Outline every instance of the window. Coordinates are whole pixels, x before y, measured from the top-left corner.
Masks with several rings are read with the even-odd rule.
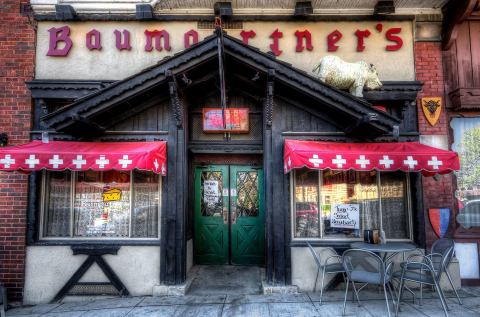
[[[46,238],[94,238],[98,239],[113,238],[158,238],[158,221],[160,201],[160,176],[151,172],[137,171],[131,172],[113,171],[98,172],[94,171],[76,172],[64,171],[66,172],[44,172],[43,232],[42,236]]]
[[[294,222],[293,238],[342,239],[363,239],[363,230],[372,229],[384,229],[387,239],[411,239],[411,220],[407,190],[408,182],[407,174],[402,172],[385,172],[369,171],[365,172],[353,171],[337,171],[329,170],[321,171],[306,169],[294,170],[292,178],[294,191],[293,196]]]

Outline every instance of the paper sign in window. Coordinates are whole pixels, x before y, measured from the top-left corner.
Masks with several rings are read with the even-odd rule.
[[[204,198],[204,203],[208,205],[209,206],[213,206],[219,201],[220,195],[219,186],[218,181],[214,180],[205,180],[203,186],[204,184],[204,195],[203,200]]]
[[[333,204],[330,216],[330,226],[336,228],[359,229],[359,204]]]

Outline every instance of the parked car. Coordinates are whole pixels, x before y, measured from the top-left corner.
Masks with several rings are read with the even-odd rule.
[[[468,201],[464,204],[464,208],[462,208],[456,218],[457,222],[463,227],[467,229],[474,227],[480,227],[480,199],[476,199]]]

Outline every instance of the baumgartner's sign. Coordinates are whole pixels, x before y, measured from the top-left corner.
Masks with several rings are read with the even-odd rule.
[[[212,34],[213,30],[199,28],[196,22],[90,22],[82,23],[40,22],[37,34],[37,78],[52,79],[121,79],[157,62],[164,57],[185,49]],[[263,51],[271,52],[279,58],[307,71],[324,55],[337,55],[348,61],[364,60],[375,64],[382,79],[393,80],[413,80],[413,46],[412,23],[407,21],[383,22],[370,22],[244,22],[239,29],[227,29],[227,33],[240,39],[246,44],[258,47]]]

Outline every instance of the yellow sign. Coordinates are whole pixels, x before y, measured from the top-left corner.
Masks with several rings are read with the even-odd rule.
[[[425,116],[430,125],[434,126],[438,121],[441,113],[442,104],[442,100],[441,97],[426,97],[421,99],[422,108]]]
[[[113,201],[117,201],[121,199],[121,190],[116,188],[112,188],[103,192],[103,200],[104,202]]]

